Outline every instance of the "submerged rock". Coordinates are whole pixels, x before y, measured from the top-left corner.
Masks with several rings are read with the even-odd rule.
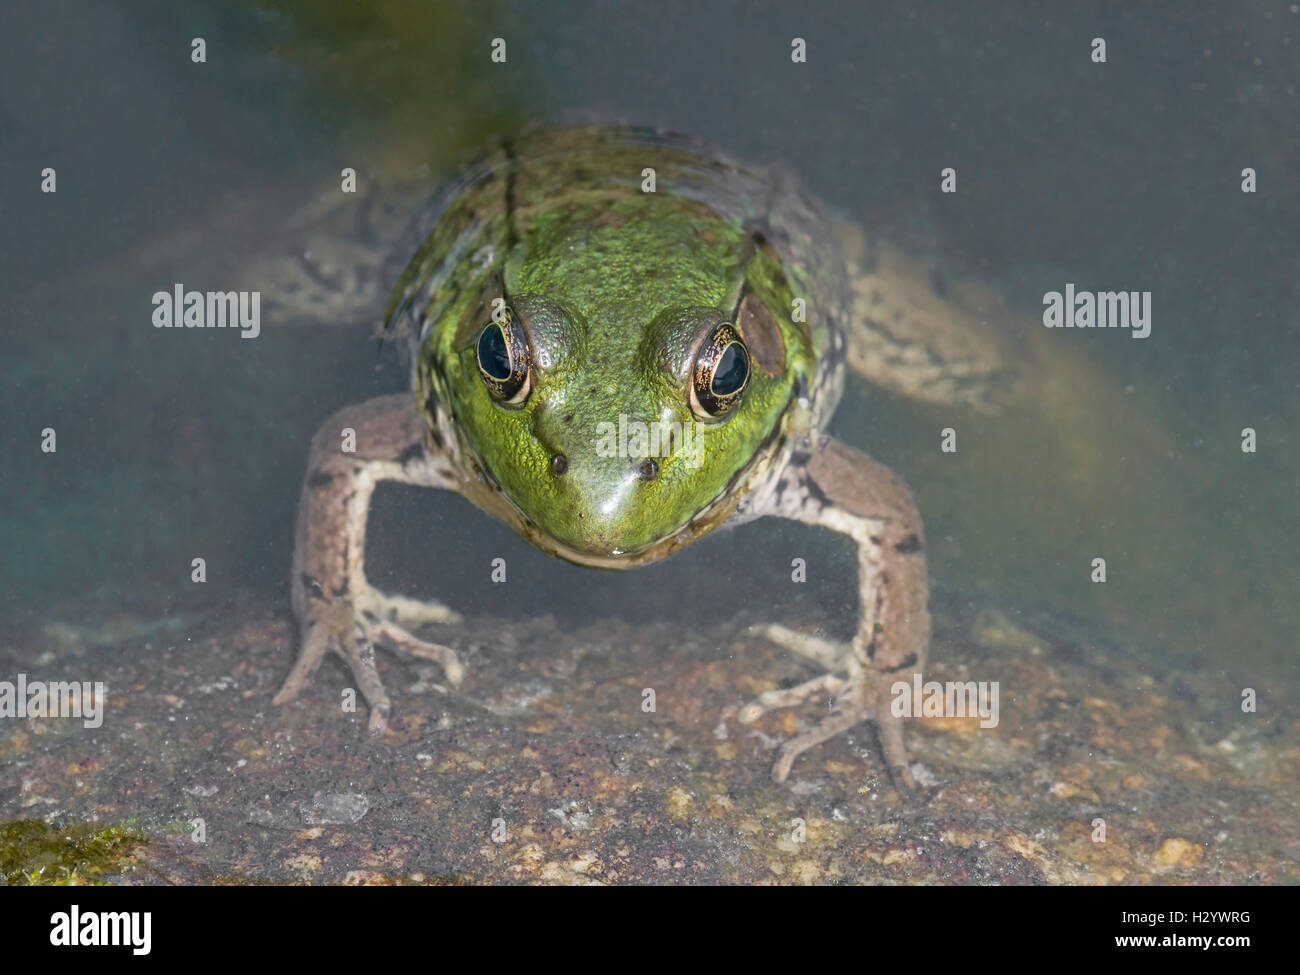
[[[42,821],[87,831],[131,821],[129,856],[96,876],[116,882],[509,883],[1297,883],[1295,804],[1300,797],[1300,719],[1283,695],[1268,695],[1257,713],[1242,712],[1242,684],[1224,672],[1114,645],[1068,619],[1009,614],[942,590],[936,598],[935,682],[997,680],[1000,690],[997,726],[976,717],[921,717],[908,724],[917,794],[903,797],[890,788],[869,724],[805,754],[783,787],[768,777],[775,747],[820,715],[816,703],[741,726],[733,715],[753,694],[807,677],[799,660],[750,633],[748,616],[683,627],[678,620],[632,626],[610,618],[570,631],[548,619],[526,625],[479,617],[441,633],[466,653],[470,676],[458,692],[443,687],[439,672],[380,653],[380,666],[395,693],[395,718],[383,739],[366,738],[364,715],[341,707],[349,681],[341,665],[328,664],[300,702],[280,710],[269,703],[295,646],[289,614],[254,599],[189,620],[175,645],[144,652],[138,639],[75,657],[39,636],[10,633],[0,646],[0,675],[26,671],[33,681],[86,674],[106,684],[108,707],[99,729],[69,719],[33,718],[0,723],[0,821]],[[11,828],[0,854],[9,873],[40,880],[19,861],[36,849]]]

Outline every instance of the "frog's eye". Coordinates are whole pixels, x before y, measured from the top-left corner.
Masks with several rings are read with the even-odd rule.
[[[694,364],[690,391],[692,408],[697,415],[718,418],[730,412],[739,401],[746,388],[750,374],[750,354],[732,324],[725,323],[716,327],[701,345]]]
[[[506,306],[497,317],[501,320],[490,321],[481,331],[477,345],[477,361],[480,373],[492,396],[496,399],[510,405],[520,405],[526,400],[531,388],[530,375],[530,353],[527,339],[521,326],[511,310]]]

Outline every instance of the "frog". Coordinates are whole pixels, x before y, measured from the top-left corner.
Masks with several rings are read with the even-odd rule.
[[[751,166],[689,136],[625,124],[539,128],[501,141],[424,203],[409,222],[422,235],[395,282],[379,333],[405,350],[410,389],[345,407],[326,420],[311,442],[298,510],[290,584],[301,648],[273,702],[295,701],[331,652],[344,659],[368,708],[367,732],[382,736],[395,711],[376,664],[376,646],[439,666],[452,687],[460,687],[467,671],[453,646],[427,638],[426,625],[455,624],[461,616],[444,603],[381,591],[367,581],[364,564],[369,506],[378,483],[394,482],[455,492],[545,553],[594,570],[631,570],[666,558],[712,533],[761,519],[785,519],[847,536],[856,555],[857,622],[852,640],[839,643],[771,621],[758,633],[812,663],[816,674],[796,686],[765,691],[732,712],[743,725],[815,698],[834,702],[825,717],[781,743],[770,776],[785,783],[800,756],[864,722],[873,723],[888,777],[900,790],[915,790],[901,716],[891,706],[891,688],[925,668],[931,643],[926,538],[913,493],[893,470],[828,432],[848,374],[921,400],[984,407],[1006,383],[1005,360],[964,334],[921,282],[900,273],[890,252],[811,195],[787,165]],[[630,428],[664,435],[620,440],[611,431]]]

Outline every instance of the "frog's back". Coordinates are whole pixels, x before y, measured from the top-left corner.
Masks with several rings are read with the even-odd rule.
[[[759,169],[735,162],[704,143],[682,135],[637,127],[601,125],[529,130],[498,145],[435,194],[414,221],[426,234],[394,290],[385,328],[405,342],[415,363],[435,324],[455,319],[445,313],[468,299],[464,289],[477,286],[475,276],[461,273],[465,266],[486,269],[500,264],[508,250],[556,213],[555,200],[563,198],[566,208],[587,208],[590,221],[614,220],[617,201],[644,201],[652,191],[656,207],[706,208],[735,230],[736,248],[770,247],[793,295],[801,300],[785,312],[806,331],[816,368],[801,394],[810,410],[813,429],[820,429],[833,410],[842,387],[847,319],[852,299],[834,221],[782,166]]]

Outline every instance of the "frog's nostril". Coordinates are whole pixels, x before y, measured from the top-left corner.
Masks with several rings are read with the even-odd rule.
[[[646,459],[639,464],[636,469],[638,477],[647,481],[655,479],[659,473],[659,465],[654,459]]]
[[[567,472],[569,464],[566,456],[562,453],[557,452],[551,457],[550,464],[551,472],[556,476],[562,476]]]

